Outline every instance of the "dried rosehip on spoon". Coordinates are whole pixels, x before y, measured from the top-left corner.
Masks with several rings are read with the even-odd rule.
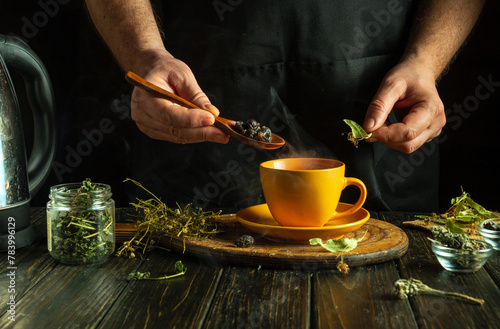
[[[236,121],[234,128],[235,131],[247,137],[252,138],[259,141],[271,142],[272,138],[272,134],[271,129],[265,126],[261,126],[259,122],[254,119],[248,119],[246,122]]]

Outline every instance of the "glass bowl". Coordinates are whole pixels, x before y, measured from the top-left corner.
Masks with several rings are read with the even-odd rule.
[[[475,243],[484,245],[487,249],[473,250],[469,250],[457,249],[444,246],[432,241],[431,240],[432,250],[435,254],[440,264],[448,271],[467,273],[474,272],[482,268],[483,266],[494,251],[492,247],[489,243],[479,240],[472,240]]]
[[[479,224],[478,222],[477,228],[479,232],[486,242],[490,243],[493,247],[496,250],[500,250],[500,230],[496,230],[488,229],[483,226],[486,224],[497,224],[499,228],[500,226],[500,218],[491,218],[493,219],[488,219],[480,222]]]

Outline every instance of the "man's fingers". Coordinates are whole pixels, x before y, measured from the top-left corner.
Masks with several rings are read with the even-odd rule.
[[[145,101],[147,99],[141,93],[147,93],[147,91],[140,90],[134,90],[135,97],[132,98],[133,119],[136,121],[149,122],[149,125],[155,127],[166,126],[193,127],[210,126],[215,122],[214,114],[209,111],[194,108],[190,109],[172,102],[169,100],[158,97],[154,97],[150,96],[149,102]]]
[[[207,141],[222,143],[228,143],[229,136],[213,126],[215,118],[212,112],[195,108],[190,109],[159,97],[155,97],[145,94],[147,92],[140,89],[134,91],[135,95],[132,98],[132,117],[141,131],[153,139],[163,140],[178,143],[193,143]]]
[[[367,111],[363,125],[363,128],[368,132],[374,131],[380,128],[385,122],[394,105],[403,95],[405,88],[401,83],[394,83],[389,80],[384,80],[383,84],[382,84],[369,105]]]
[[[162,129],[156,129],[149,126],[138,124],[139,129],[145,134],[151,138],[161,140],[182,144],[195,143],[207,141],[225,144],[229,141],[229,135],[224,133],[214,126],[210,126],[195,128],[166,127],[162,127]]]

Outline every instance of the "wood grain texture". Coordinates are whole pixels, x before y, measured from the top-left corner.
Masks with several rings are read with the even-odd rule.
[[[225,271],[203,328],[307,328],[309,324],[310,294],[310,273],[305,269],[297,269],[293,271],[288,271],[229,266]]]
[[[181,252],[215,263],[290,269],[301,266],[318,269],[335,267],[339,260],[340,252],[331,253],[320,246],[313,246],[305,244],[289,244],[270,241],[262,236],[258,236],[245,228],[236,221],[234,215],[221,215],[217,219],[221,233],[207,239],[184,239],[175,237],[162,239],[161,245],[174,251]],[[354,250],[343,253],[344,260],[352,267],[357,266],[385,262],[399,257],[406,252],[408,245],[408,239],[403,230],[387,222],[370,218],[361,228],[344,236],[348,238],[360,238],[358,245]],[[117,224],[117,241],[125,241],[130,238],[135,226],[131,224]],[[254,235],[255,244],[248,248],[239,248],[234,246],[235,239],[244,234]]]
[[[500,324],[498,320],[498,312],[500,296],[500,290],[485,268],[473,273],[455,273],[445,270],[438,262],[431,250],[430,242],[427,238],[431,234],[420,230],[408,230],[407,232],[410,242],[408,252],[396,261],[400,270],[402,279],[414,278],[420,280],[427,285],[436,289],[461,293],[485,300],[484,306],[480,306],[454,299],[423,295],[409,298],[414,311],[416,320],[420,328],[500,328]],[[393,222],[401,223],[414,217],[410,214],[387,214],[381,213],[382,218],[387,215]],[[498,255],[495,255],[497,265],[498,267]],[[488,265],[494,265],[495,260]]]
[[[335,270],[325,270],[317,272],[313,277],[314,310],[312,320],[314,328],[354,328],[418,328],[413,316],[409,302],[396,299],[393,295],[393,288],[392,283],[399,279],[399,275],[393,261],[368,267],[362,266],[351,269],[347,275]]]
[[[182,276],[167,280],[135,280],[131,281],[125,292],[120,295],[99,327],[104,328],[189,328],[198,327],[204,320],[210,306],[223,270],[222,268],[206,266],[192,259],[182,257],[182,262],[187,268],[186,273]],[[152,277],[160,277],[170,274],[174,274],[174,264],[178,259],[177,255],[162,251],[153,251],[139,269],[140,272],[150,272]]]
[[[493,255],[484,266],[485,269],[488,273],[497,286],[500,286],[500,251],[496,251]]]
[[[116,298],[128,284],[127,277],[129,273],[136,270],[141,261],[118,258],[114,258],[110,261],[99,265],[71,266],[59,264],[34,286],[27,295],[17,301],[16,310],[16,328],[93,328],[101,321]],[[11,323],[5,316],[0,319],[0,328],[8,328]]]
[[[27,292],[56,267],[58,263],[49,255],[46,246],[46,233],[45,210],[39,208],[32,212],[32,218],[33,227],[38,237],[33,244],[20,249],[16,249],[14,269],[15,275],[14,284],[12,288],[15,290],[15,294],[16,301],[21,300]],[[0,260],[0,301],[9,301],[11,293],[9,291],[11,285],[10,281],[12,279],[6,275],[13,271],[10,269],[11,265],[8,261],[6,252]],[[8,308],[6,303],[0,304],[0,316],[4,315]]]

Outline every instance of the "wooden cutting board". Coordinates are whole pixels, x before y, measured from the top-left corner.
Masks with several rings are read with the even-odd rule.
[[[259,266],[271,268],[317,270],[322,269],[335,268],[340,259],[340,252],[331,253],[320,246],[313,246],[306,244],[296,244],[282,243],[271,241],[250,231],[237,222],[235,214],[217,216],[218,227],[222,232],[208,239],[186,239],[175,237],[165,237],[160,240],[160,246],[173,251],[194,256],[210,263],[219,264],[228,264],[250,266]],[[402,256],[408,250],[408,239],[404,231],[390,223],[370,218],[361,228],[344,236],[346,238],[362,238],[355,249],[343,253],[344,262],[352,267],[385,262]],[[116,223],[116,242],[120,244],[130,239],[135,234],[135,224]],[[256,241],[252,246],[245,248],[238,248],[234,244],[237,238],[245,234],[252,235]]]

